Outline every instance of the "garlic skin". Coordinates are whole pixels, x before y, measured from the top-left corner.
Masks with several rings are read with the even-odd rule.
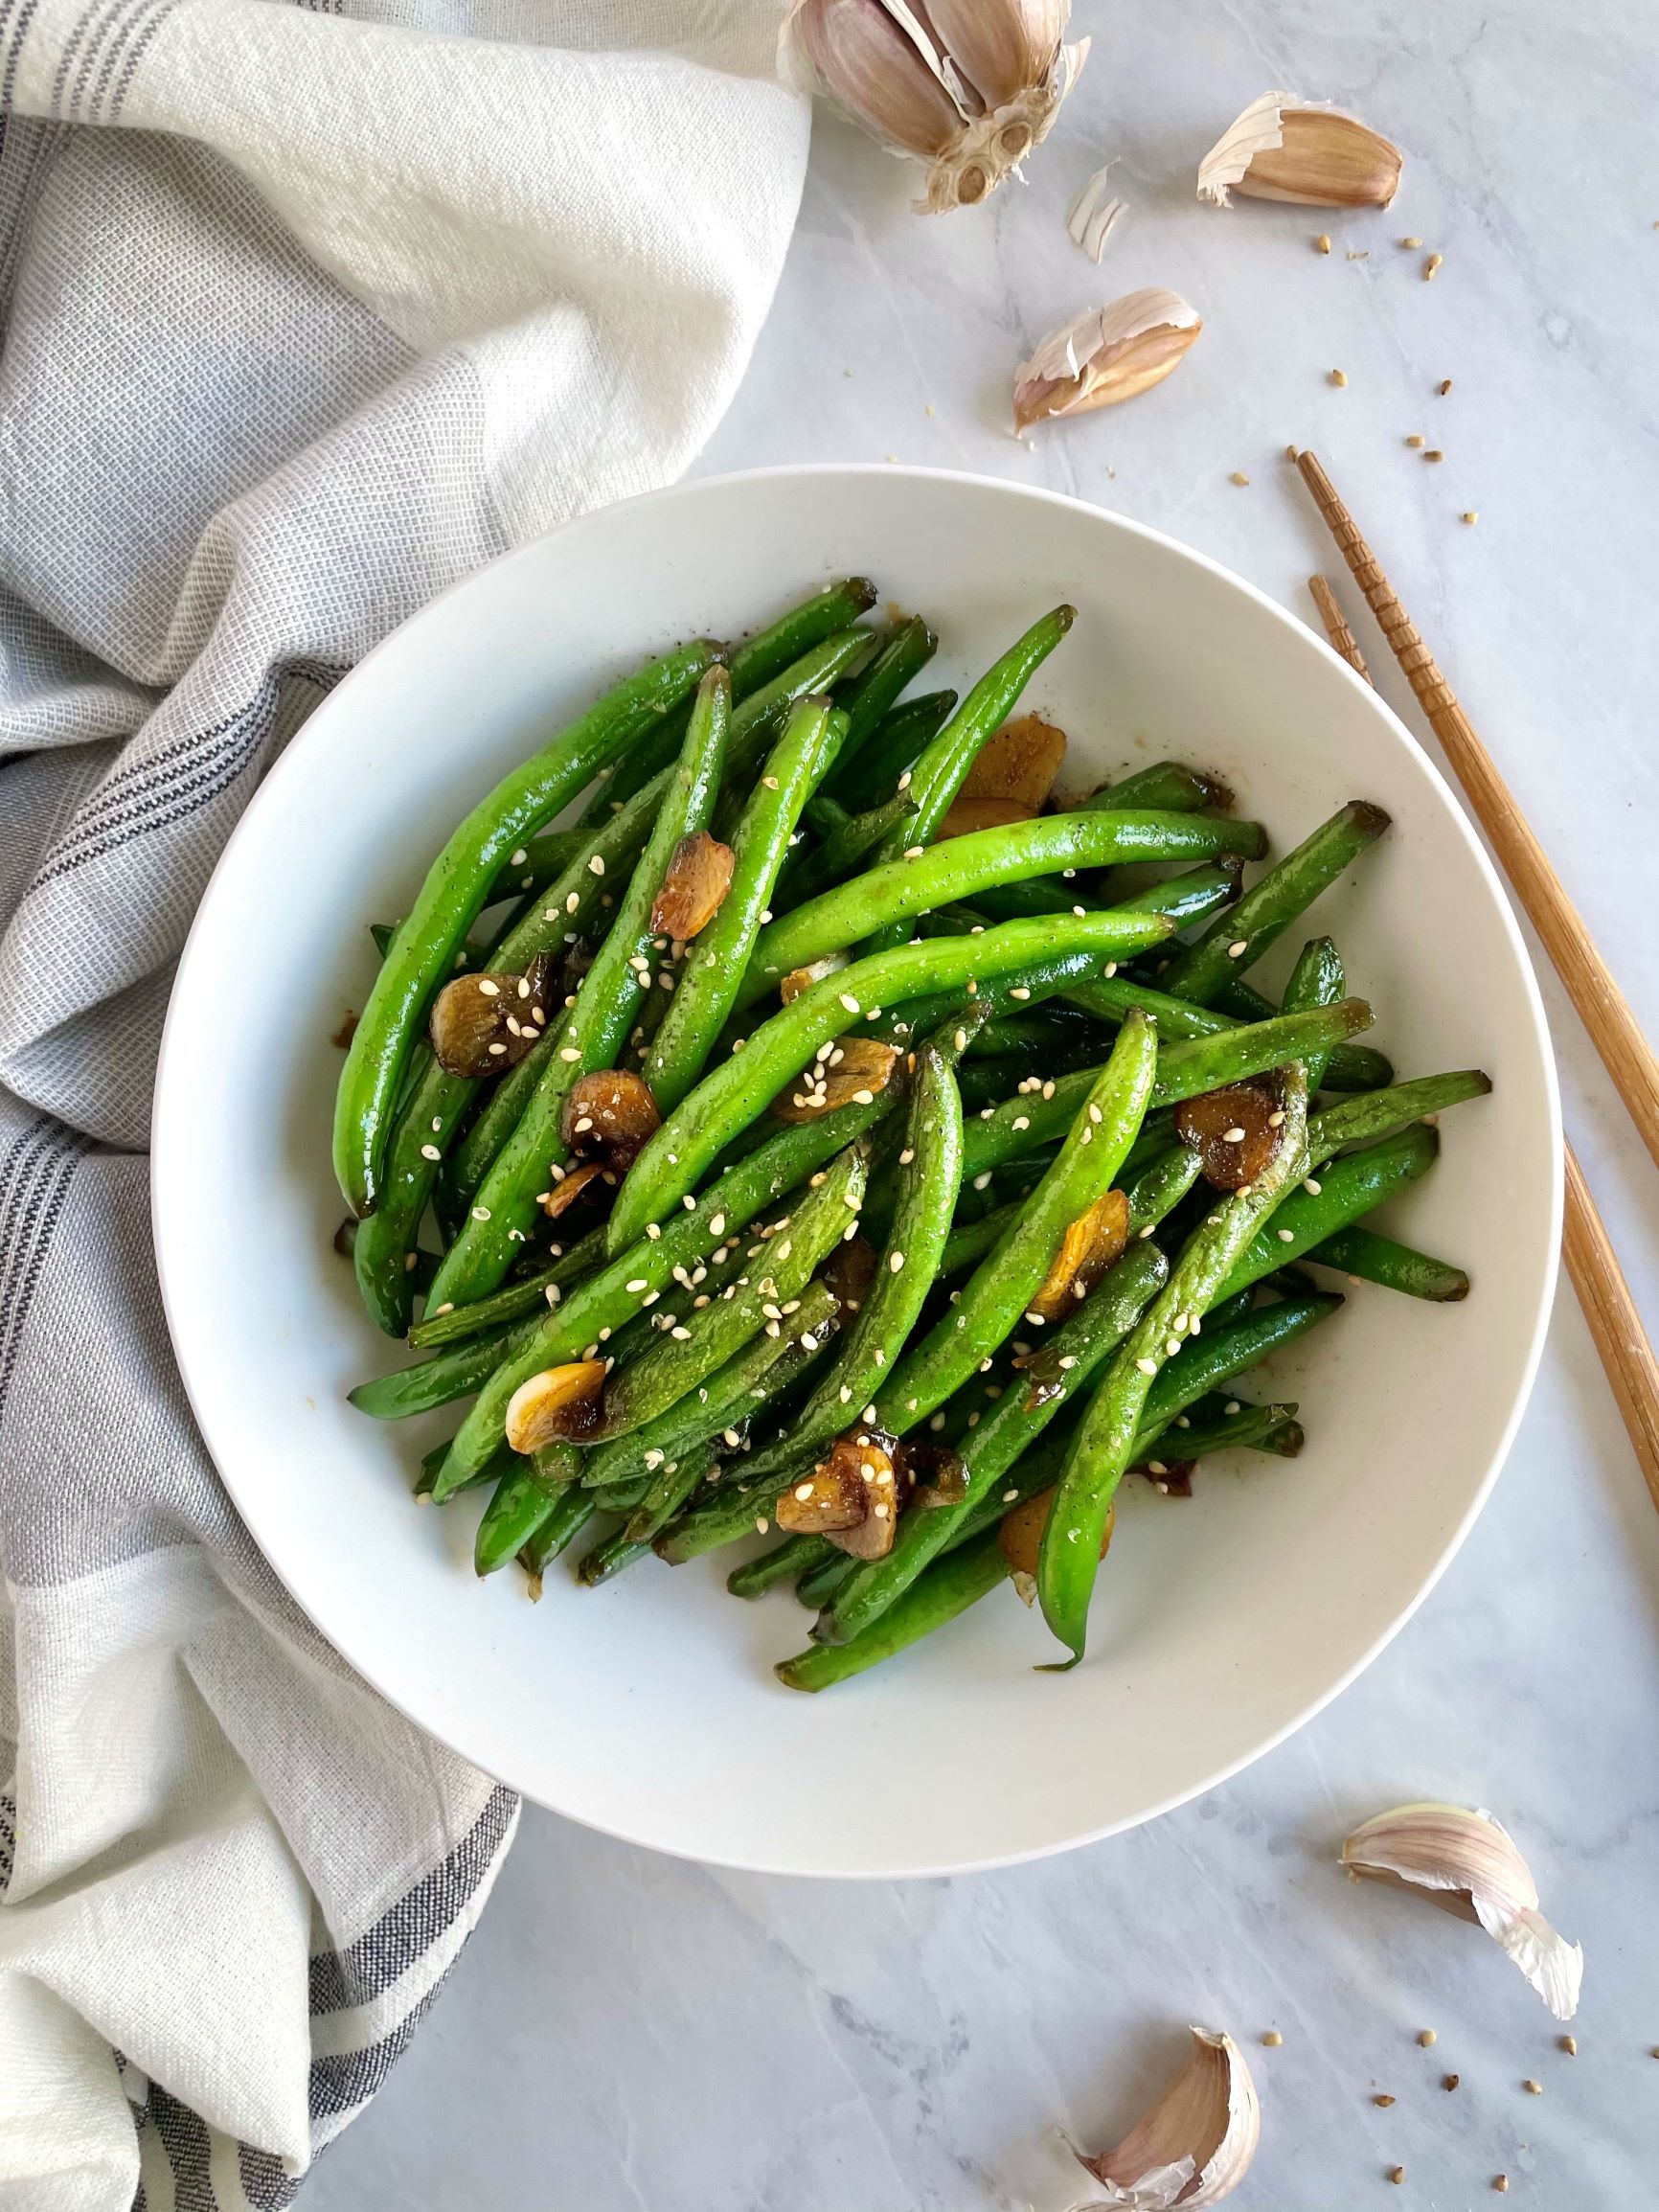
[[[1089,176],[1074,199],[1067,216],[1067,234],[1097,265],[1112,232],[1126,211],[1126,203],[1120,198],[1106,196],[1111,163]]]
[[[1016,373],[1013,404],[1015,428],[1022,431],[1040,420],[1067,417],[1123,401],[1158,383],[1173,371],[1201,331],[1201,317],[1181,296],[1157,287],[1132,292],[1100,309],[1089,309],[1048,336]]]
[[[1106,2194],[1090,2201],[1128,2212],[1198,2212],[1224,2200],[1244,2177],[1259,2146],[1261,2114],[1257,2091],[1241,2053],[1229,2036],[1193,2027],[1193,2049],[1186,2066],[1119,2145],[1093,2158],[1076,2154]]]
[[[1435,1802],[1420,1802],[1399,1806],[1362,1824],[1344,1842],[1340,1862],[1353,1875],[1420,1891],[1428,1900],[1453,1915],[1478,1924],[1504,1949],[1558,2019],[1570,2019],[1578,2010],[1583,1968],[1582,1947],[1568,1943],[1541,1915],[1535,1881],[1514,1843],[1491,1813]]]
[[[1307,206],[1350,208],[1388,207],[1398,190],[1404,162],[1398,148],[1356,118],[1325,103],[1306,103],[1282,90],[1262,95],[1239,115],[1199,165],[1197,195],[1222,207],[1230,206],[1232,189],[1246,196]]]
[[[927,188],[918,211],[935,213],[978,204],[1040,144],[1086,57],[1090,41],[1063,42],[1072,0],[936,0],[925,6],[905,0],[792,0],[779,37],[779,74],[798,90],[822,93],[889,150],[927,164]]]

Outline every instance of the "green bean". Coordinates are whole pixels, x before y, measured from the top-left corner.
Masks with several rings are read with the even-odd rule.
[[[1242,882],[1243,860],[1241,855],[1228,855],[1174,876],[1160,879],[1132,894],[1112,897],[1111,904],[1130,910],[1163,913],[1180,927],[1185,927],[1236,904]]]
[[[1188,1339],[1161,1369],[1148,1390],[1131,1452],[1131,1465],[1170,1428],[1176,1416],[1221,1383],[1246,1371],[1334,1314],[1344,1303],[1339,1295],[1317,1292],[1259,1307],[1227,1328],[1216,1330],[1207,1319],[1202,1336]]]
[[[516,1333],[511,1327],[468,1339],[421,1362],[360,1383],[348,1393],[349,1402],[358,1411],[377,1420],[400,1420],[478,1391],[489,1380],[517,1339],[527,1341],[531,1324],[520,1324]],[[440,1499],[457,1485],[439,1483],[432,1494]],[[466,1469],[468,1477],[477,1473],[477,1466]]]
[[[1111,1039],[1100,1025],[1062,1005],[1050,1005],[1039,1011],[1001,1014],[989,1020],[972,1042],[969,1059],[975,1061],[1057,1050],[1067,1051],[1083,1042],[1094,1048],[1097,1064]]]
[[[423,1455],[413,1489],[413,1494],[420,1502],[429,1498],[448,1450],[448,1445],[444,1442]],[[516,1465],[516,1456],[504,1445],[472,1478],[472,1485],[498,1478]]]
[[[1419,1123],[1363,1151],[1344,1154],[1321,1169],[1316,1193],[1304,1187],[1294,1190],[1237,1258],[1216,1295],[1224,1296],[1253,1285],[1277,1268],[1307,1252],[1425,1174],[1438,1154],[1439,1139],[1436,1130]]]
[[[1305,1441],[1304,1432],[1294,1417],[1298,1409],[1294,1402],[1260,1403],[1221,1399],[1218,1394],[1214,1401],[1214,1419],[1191,1419],[1183,1430],[1179,1418],[1165,1433],[1164,1442],[1174,1447],[1174,1457],[1191,1462],[1226,1449],[1253,1449],[1285,1458],[1298,1456]],[[1237,1410],[1229,1417],[1222,1409],[1224,1403],[1232,1403]]]
[[[1156,1060],[1154,1025],[1137,1016],[1125,1022],[1112,1056],[1077,1109],[1066,1142],[1020,1218],[975,1270],[957,1301],[918,1347],[908,1353],[876,1398],[876,1425],[899,1435],[934,1410],[1001,1344],[1040,1288],[1067,1227],[1109,1187],[1135,1136],[1151,1092]]]
[[[803,804],[845,735],[846,724],[821,696],[797,703],[737,827],[733,842],[734,869],[729,891],[712,921],[688,950],[685,971],[644,1063],[644,1078],[661,1112],[669,1112],[692,1088],[734,1002]]]
[[[850,628],[836,634],[795,662],[780,675],[752,695],[734,714],[716,825],[719,835],[725,838],[746,801],[763,757],[775,741],[790,708],[803,698],[827,693],[839,677],[863,661],[876,644],[873,631]]]
[[[504,859],[662,712],[678,702],[718,658],[718,648],[702,641],[670,653],[627,680],[502,781],[473,809],[434,862],[375,980],[352,1038],[339,1083],[334,1121],[334,1162],[342,1192],[358,1217],[371,1213],[380,1200],[383,1164],[392,1116],[421,1017],[477,916]]]
[[[824,1539],[807,1533],[787,1537],[756,1558],[733,1569],[725,1585],[732,1595],[753,1600],[781,1584],[824,1563],[825,1556],[834,1550]]]
[[[1308,1249],[1307,1256],[1312,1262],[1339,1270],[1355,1278],[1432,1302],[1458,1302],[1467,1297],[1470,1286],[1466,1271],[1355,1224],[1339,1231]]]
[[[530,1578],[532,1598],[539,1598],[542,1574],[552,1560],[559,1556],[589,1522],[598,1509],[593,1498],[579,1488],[572,1488],[551,1504],[550,1512],[519,1550],[518,1559]]]
[[[793,855],[788,867],[780,875],[778,911],[788,911],[844,880],[886,836],[891,828],[913,816],[915,810],[907,795],[899,792],[886,802],[857,815],[850,815],[829,830],[814,852]]]
[[[607,823],[594,832],[538,909],[544,923],[552,925],[546,940],[549,946],[573,944],[582,936],[597,947],[608,938],[616,910],[610,885],[632,871],[660,815],[674,779],[667,769],[636,795]],[[448,1158],[442,1172],[442,1189],[458,1215],[466,1213],[492,1164],[516,1129],[549,1061],[558,1047],[561,1015],[547,1023],[543,1037],[511,1071],[491,1083],[483,1107]],[[519,966],[526,966],[539,946],[530,948]]]
[[[727,650],[735,707],[740,708],[751,696],[832,634],[844,630],[874,604],[877,588],[866,578],[849,578],[823,588],[751,639]],[[684,708],[666,718],[661,728],[634,746],[602,780],[585,808],[580,826],[588,827],[604,819],[676,758],[682,747],[689,710]]]
[[[412,1309],[406,1259],[449,1150],[474,1099],[485,1086],[480,1081],[444,1072],[423,1040],[410,1053],[411,1089],[398,1109],[388,1145],[379,1204],[362,1224],[353,1258],[359,1289],[371,1317],[390,1334],[407,1332]],[[547,902],[534,901],[480,958],[489,958],[502,972],[520,973],[583,924],[597,902],[602,878],[588,864],[596,857],[606,870],[631,866],[662,795],[655,786],[652,794],[601,835],[587,840]],[[468,1199],[485,1167],[518,1118],[527,1083],[533,1086],[538,1067],[537,1046],[512,1073],[494,1082],[485,1112],[464,1139],[448,1172]],[[461,1166],[488,1140],[490,1148],[479,1160],[476,1176],[468,1179]],[[486,1138],[499,1121],[499,1135]]]
[[[966,1494],[955,1506],[911,1507],[899,1516],[893,1545],[884,1558],[863,1562],[838,1592],[812,1633],[822,1642],[844,1643],[862,1633],[958,1538],[977,1506],[1002,1490],[1008,1471],[1103,1363],[1169,1276],[1169,1264],[1153,1244],[1137,1244],[1118,1262],[1096,1289],[1044,1344],[1040,1357],[1040,1384],[1029,1374],[1004,1392],[986,1420],[960,1442]]]
[[[1232,1287],[1227,1278],[1301,1169],[1306,1136],[1306,1083],[1293,1061],[1284,1085],[1284,1133],[1280,1152],[1248,1190],[1223,1198],[1190,1239],[1172,1268],[1170,1279],[1126,1338],[1078,1429],[1045,1529],[1039,1558],[1038,1593],[1046,1620],[1076,1664],[1084,1651],[1089,1600],[1098,1568],[1100,1547],[1118,1484],[1131,1458],[1152,1381],[1197,1318]]]
[[[830,1600],[836,1590],[848,1581],[859,1562],[826,1542],[828,1557],[820,1560],[803,1572],[796,1585],[795,1595],[798,1601],[814,1611]]]
[[[1389,816],[1369,802],[1351,801],[1262,877],[1227,915],[1215,922],[1195,944],[1177,954],[1158,979],[1165,992],[1207,1005],[1229,980],[1256,961],[1331,882],[1388,828]]]
[[[1089,950],[1110,959],[1120,947],[1125,925],[1110,914],[1060,921],[1009,924],[975,939],[944,939],[905,946],[861,960],[807,989],[753,1033],[744,1049],[716,1065],[653,1133],[622,1185],[611,1219],[610,1246],[615,1251],[692,1191],[712,1162],[809,1060],[817,1047],[847,1029],[849,1018],[883,1002],[994,979],[1054,951]],[[1148,916],[1132,926],[1152,929],[1167,925]]]
[[[1284,994],[1283,1010],[1287,1013],[1338,1003],[1346,996],[1346,978],[1343,961],[1331,938],[1324,937],[1308,941],[1298,957]],[[1304,1061],[1310,1097],[1319,1089],[1326,1070],[1327,1054],[1309,1054]]]
[[[555,1244],[551,1264],[482,1300],[442,1311],[430,1310],[407,1334],[412,1348],[428,1350],[462,1341],[557,1304],[564,1288],[604,1263],[604,1230],[602,1224],[580,1239],[569,1250]]]
[[[534,1538],[554,1511],[561,1485],[551,1486],[536,1467],[520,1460],[513,1470],[503,1475],[481,1519],[475,1538],[474,1561],[476,1573],[483,1578],[502,1567]],[[570,1461],[580,1458],[574,1445],[559,1448]]]
[[[1201,1172],[1200,1155],[1186,1145],[1178,1144],[1155,1153],[1125,1187],[1130,1212],[1129,1230],[1132,1237],[1145,1238],[1168,1217],[1195,1185]]]
[[[890,832],[877,851],[879,860],[897,859],[907,847],[930,845],[981,751],[1011,713],[1034,673],[1067,633],[1077,615],[1073,606],[1060,605],[1035,623],[974,686],[957,711],[919,757],[911,772],[910,793],[918,808],[915,821]],[[872,954],[903,941],[902,924],[889,924],[875,931],[864,949]]]
[[[954,1076],[938,1048],[926,1044],[918,1056],[899,1170],[897,1205],[873,1282],[843,1348],[816,1391],[777,1446],[757,1456],[747,1471],[750,1481],[811,1458],[861,1414],[866,1402],[908,1339],[938,1272],[960,1186],[963,1135],[962,1106]]]
[[[875,925],[909,919],[953,901],[970,900],[988,884],[1048,875],[1067,866],[1098,867],[1122,858],[1180,858],[1239,849],[1260,833],[1259,825],[1185,814],[1055,814],[966,834],[925,850],[913,836],[913,857],[890,858],[834,891],[827,892],[773,923],[761,933],[737,1004],[741,1008],[769,992],[789,972],[854,943]]]
[[[956,691],[945,689],[900,703],[889,713],[862,752],[850,764],[844,752],[830,779],[837,798],[853,812],[873,807],[884,796],[894,794],[899,779],[915,764],[950,717],[959,700]]]
[[[603,1443],[587,1453],[581,1478],[587,1488],[601,1487],[692,1457],[697,1448],[727,1429],[737,1438],[759,1405],[774,1399],[803,1373],[841,1326],[839,1303],[827,1285],[813,1281],[806,1286],[787,1332],[772,1335],[762,1328],[697,1389],[689,1392],[644,1426]]]
[[[1007,1578],[1011,1570],[999,1545],[1000,1530],[994,1527],[938,1562],[881,1615],[862,1637],[843,1645],[818,1644],[775,1667],[774,1672],[787,1687],[807,1692],[822,1691],[888,1658],[959,1615]]]
[[[1464,1069],[1415,1079],[1346,1100],[1322,1110],[1310,1119],[1308,1133],[1310,1165],[1316,1167],[1347,1146],[1371,1142],[1398,1130],[1426,1116],[1490,1093],[1491,1080],[1480,1069]]]
[[[1224,809],[1232,805],[1232,793],[1219,780],[1171,759],[1148,765],[1115,783],[1108,783],[1078,805],[1089,809],[1154,808],[1166,810],[1194,811],[1205,809]]]
[[[853,1105],[831,1110],[820,1121],[784,1129],[735,1164],[690,1206],[577,1288],[563,1305],[511,1339],[453,1442],[449,1460],[433,1494],[439,1501],[490,1453],[504,1433],[506,1408],[513,1392],[532,1376],[609,1339],[673,1279],[675,1268],[689,1269],[740,1233],[758,1215],[893,1110],[898,1098],[891,1085],[867,1106]]]
[[[1161,1048],[1151,1104],[1160,1107],[1281,1065],[1370,1025],[1372,1012],[1364,1000],[1349,999],[1335,1007],[1282,1016]],[[1050,1139],[1069,1123],[1093,1080],[1093,1071],[1083,1070],[1057,1079],[1051,1095],[1033,1093],[1008,1100],[984,1118],[968,1122],[965,1144],[965,1174],[968,1177]]]
[[[612,1579],[626,1568],[651,1556],[652,1545],[629,1539],[624,1528],[617,1530],[585,1555],[578,1569],[578,1579],[584,1586],[593,1587]]]
[[[786,1231],[767,1246],[756,1279],[711,1303],[609,1379],[604,1399],[605,1437],[620,1436],[666,1412],[682,1395],[706,1380],[758,1333],[783,1330],[782,1307],[802,1295],[814,1270],[852,1226],[865,1190],[865,1165],[857,1147],[848,1147],[793,1211]],[[793,1315],[786,1326],[800,1336]]]
[[[848,715],[848,733],[836,762],[837,771],[843,763],[856,762],[890,714],[901,693],[937,651],[938,637],[920,617],[912,617],[891,627],[869,665],[841,687],[834,703]]]
[[[673,1519],[708,1475],[716,1461],[706,1447],[703,1450],[689,1452],[682,1461],[666,1461],[651,1478],[644,1495],[621,1532],[627,1544],[648,1545],[653,1538]]]
[[[561,1128],[565,1101],[581,1075],[613,1065],[634,1017],[641,987],[633,964],[650,959],[652,906],[682,837],[705,827],[718,787],[728,723],[729,683],[723,669],[704,678],[688,730],[686,747],[640,862],[620,900],[616,920],[557,1031],[557,1047],[547,1060],[516,1129],[492,1164],[434,1284],[435,1303],[461,1303],[489,1293],[503,1279],[536,1218],[538,1191],[545,1191],[551,1172],[570,1157]]]

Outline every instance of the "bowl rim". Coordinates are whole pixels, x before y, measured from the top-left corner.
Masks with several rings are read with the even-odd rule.
[[[1505,1466],[1534,1386],[1557,1285],[1564,1198],[1563,1132],[1556,1059],[1537,977],[1507,888],[1445,773],[1379,692],[1337,654],[1323,636],[1260,587],[1204,552],[1150,525],[1076,495],[971,471],[883,463],[832,461],[773,465],[691,477],[571,517],[458,577],[376,642],[322,699],[261,779],[229,835],[200,897],[173,978],[157,1060],[150,1121],[151,1230],[162,1305],[182,1386],[204,1448],[261,1558],[317,1633],[371,1688],[419,1729],[466,1762],[546,1809],[631,1846],[742,1873],[845,1881],[939,1879],[1030,1863],[1127,1833],[1208,1793],[1287,1742],[1353,1683],[1415,1616],[1460,1551]],[[800,1869],[757,1857],[709,1856],[555,1803],[519,1780],[482,1767],[476,1754],[415,1710],[382,1680],[348,1619],[337,1631],[320,1619],[259,1539],[256,1486],[250,1501],[216,1449],[179,1338],[164,1220],[170,1204],[174,1144],[184,1140],[179,1171],[186,1168],[188,1115],[169,1116],[178,1009],[212,925],[216,892],[265,795],[327,739],[328,709],[344,691],[372,685],[376,663],[398,649],[407,631],[500,567],[534,558],[547,544],[629,510],[648,510],[761,480],[826,477],[941,482],[1076,513],[1157,547],[1246,597],[1256,607],[1327,659],[1438,787],[1458,833],[1491,895],[1519,973],[1542,1072],[1552,1161],[1548,1249],[1521,1373],[1497,1443],[1470,1502],[1413,1596],[1339,1677],[1232,1760],[1144,1810],[1056,1840],[930,1866]]]

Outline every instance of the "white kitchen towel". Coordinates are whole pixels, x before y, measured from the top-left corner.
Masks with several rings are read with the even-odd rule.
[[[285,2203],[307,2161],[364,2103],[406,2041],[481,1908],[517,1814],[511,1795],[424,1739],[351,1675],[282,1592],[240,1529],[194,1434],[166,1343],[149,1245],[146,1145],[153,1061],[173,963],[216,855],[276,750],[326,689],[384,632],[477,562],[588,507],[670,480],[693,457],[735,388],[770,299],[799,201],[808,118],[772,78],[776,0],[353,0],[352,12],[252,0],[0,0],[0,2208],[7,2212],[183,2212]]]

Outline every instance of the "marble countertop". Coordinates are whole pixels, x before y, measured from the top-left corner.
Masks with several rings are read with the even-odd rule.
[[[1301,1734],[1222,1789],[1137,1833],[1024,1869],[910,1885],[830,1885],[729,1875],[641,1853],[531,1809],[481,1928],[381,2097],[322,2162],[307,2193],[310,2212],[1057,2212],[1088,2194],[1056,2132],[1111,2142],[1180,2054],[1189,2018],[1247,2040],[1264,2105],[1263,2142],[1239,2207],[1477,2206],[1507,2173],[1511,2204],[1570,2212],[1652,2204],[1659,2039],[1659,1530],[1570,1291],[1563,1286],[1533,1404],[1491,1504],[1430,1601],[1359,1682]],[[1054,139],[988,210],[932,222],[907,213],[908,173],[821,116],[799,234],[761,351],[703,467],[889,457],[1042,484],[1117,509],[1192,542],[1308,616],[1306,577],[1334,559],[1283,456],[1289,441],[1319,450],[1492,748],[1649,1031],[1659,1030],[1659,969],[1645,952],[1659,811],[1656,436],[1659,36],[1619,0],[1385,9],[1378,0],[1102,8],[1079,0],[1096,52]],[[1337,1873],[1334,1850],[1355,1818],[1416,1795],[1493,1807],[1528,1850],[1550,1913],[1588,1955],[1575,2059],[1538,2000],[1479,1931]],[[1249,98],[1283,84],[1352,106],[1408,149],[1395,209],[1366,217],[1251,205],[1223,216],[1192,200],[1195,159]],[[1187,363],[1157,393],[1022,445],[1007,429],[1010,370],[1046,330],[1086,305],[1149,283],[1184,291],[1207,324]],[[1557,986],[1544,973],[1571,1131],[1651,1326],[1659,1331],[1659,1184]],[[1083,175],[1111,156],[1128,213],[1097,272],[1064,237],[1064,208]],[[1387,696],[1420,726],[1351,593],[1353,623]],[[1411,232],[1445,256],[1434,285],[1397,239]],[[1402,443],[1418,431],[1446,454],[1430,467]]]

